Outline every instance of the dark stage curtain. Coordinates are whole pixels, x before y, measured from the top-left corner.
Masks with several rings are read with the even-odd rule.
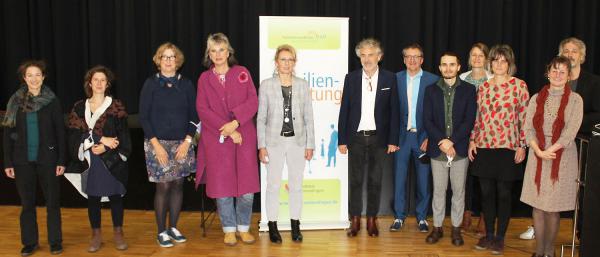
[[[194,82],[205,68],[201,65],[204,54],[206,37],[210,33],[223,32],[229,36],[239,62],[251,70],[255,84],[259,83],[258,21],[260,15],[287,16],[319,16],[350,17],[349,50],[349,70],[358,69],[360,64],[354,53],[354,46],[361,38],[372,37],[380,39],[385,49],[382,66],[394,72],[404,69],[401,49],[410,43],[419,42],[425,49],[424,69],[436,73],[440,54],[450,49],[462,56],[463,70],[467,69],[467,56],[471,45],[479,41],[491,45],[504,42],[515,49],[518,70],[516,75],[528,83],[531,93],[537,92],[545,82],[543,76],[545,64],[556,54],[559,41],[570,36],[575,36],[587,43],[587,57],[583,68],[600,74],[600,44],[598,15],[600,3],[596,0],[322,0],[56,0],[1,0],[0,5],[0,109],[4,109],[9,98],[19,86],[16,70],[20,62],[26,59],[45,59],[48,64],[46,83],[56,92],[62,102],[65,112],[69,111],[74,102],[83,98],[83,74],[89,68],[98,64],[106,65],[115,71],[117,78],[112,94],[124,101],[130,114],[137,113],[139,95],[144,79],[157,71],[151,59],[158,45],[169,40],[183,49],[186,61],[180,72]],[[128,206],[135,208],[151,208],[152,184],[146,181],[142,152],[138,151],[130,162],[132,178],[129,184],[140,188],[129,188]],[[3,192],[11,191],[15,198],[14,183],[3,176],[1,186]],[[132,129],[135,143],[141,150],[142,131],[138,128]],[[83,204],[77,200],[72,200],[71,206]],[[198,206],[197,200],[190,207]],[[17,202],[12,197],[9,202]]]
[[[579,37],[587,43],[587,56],[584,68],[599,73],[600,69],[598,22],[599,2],[595,0],[467,0],[458,1],[438,0],[401,1],[395,0],[313,0],[293,1],[245,0],[59,0],[3,0],[0,4],[0,60],[0,74],[1,84],[0,105],[3,110],[8,99],[18,86],[16,68],[23,59],[40,58],[47,60],[49,68],[47,82],[57,93],[66,109],[83,96],[82,78],[86,69],[97,64],[103,64],[113,69],[118,76],[113,95],[124,100],[130,112],[137,112],[138,96],[145,78],[156,71],[151,58],[157,46],[166,41],[175,42],[184,52],[187,60],[180,72],[194,81],[204,69],[201,64],[207,33],[224,32],[229,36],[239,61],[250,69],[257,85],[259,63],[258,40],[258,15],[329,16],[350,17],[350,31],[349,70],[361,67],[353,52],[354,45],[363,37],[375,37],[381,40],[385,48],[385,56],[381,66],[392,71],[404,69],[401,54],[402,47],[412,42],[419,42],[425,49],[424,69],[437,73],[438,55],[449,49],[463,56],[463,69],[467,69],[466,61],[469,48],[474,42],[481,41],[488,44],[506,43],[512,46],[516,53],[518,71],[516,75],[527,82],[533,94],[543,85],[544,65],[556,54],[559,41],[569,36]]]

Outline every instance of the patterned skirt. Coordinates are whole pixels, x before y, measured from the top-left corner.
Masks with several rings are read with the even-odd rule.
[[[158,140],[168,154],[168,161],[165,166],[161,166],[158,160],[155,156],[154,148],[148,139],[144,139],[144,146],[145,156],[149,182],[167,182],[186,177],[191,173],[195,173],[196,169],[196,159],[194,150],[192,145],[189,148],[187,154],[182,160],[175,160],[177,148],[185,140]]]

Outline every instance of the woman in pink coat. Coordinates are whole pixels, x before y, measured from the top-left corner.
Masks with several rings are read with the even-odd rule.
[[[208,196],[217,200],[217,207],[225,235],[223,243],[234,246],[237,242],[235,231],[239,232],[241,239],[244,243],[253,243],[256,239],[248,232],[252,213],[253,195],[260,190],[258,174],[256,128],[252,117],[257,113],[258,103],[256,89],[248,71],[245,67],[237,65],[234,55],[234,51],[225,35],[221,33],[216,33],[208,36],[204,60],[204,64],[209,69],[201,74],[198,83],[196,106],[199,117],[202,123],[202,132],[198,149],[196,183],[200,183],[204,174],[206,182]]]

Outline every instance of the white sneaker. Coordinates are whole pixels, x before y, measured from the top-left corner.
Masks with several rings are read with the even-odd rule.
[[[525,240],[530,240],[535,239],[535,230],[533,226],[528,226],[527,230],[519,235],[519,238]]]

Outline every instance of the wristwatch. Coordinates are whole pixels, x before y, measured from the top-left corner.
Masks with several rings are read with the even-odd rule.
[[[191,143],[192,143],[192,138],[188,137],[186,137],[185,140],[186,142]]]

